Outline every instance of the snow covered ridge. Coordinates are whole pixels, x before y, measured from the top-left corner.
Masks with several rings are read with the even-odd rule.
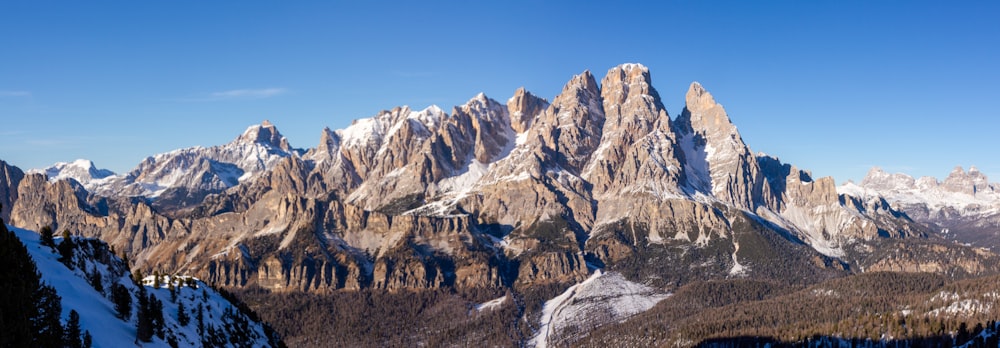
[[[63,322],[67,321],[71,310],[79,314],[81,332],[90,332],[94,347],[123,347],[128,346],[161,347],[179,346],[184,347],[273,347],[282,345],[275,335],[261,323],[252,320],[220,294],[196,279],[185,277],[173,277],[173,286],[139,286],[131,279],[127,265],[110,251],[106,244],[97,240],[72,237],[72,258],[62,261],[58,249],[41,244],[39,233],[7,225],[8,229],[14,233],[26,247],[41,276],[41,281],[55,288],[61,299]],[[137,337],[141,321],[152,324],[150,342],[144,342]],[[59,246],[64,242],[63,238],[55,238],[55,245]],[[153,312],[143,310],[143,305],[158,309]]]
[[[77,160],[71,163],[58,163],[47,168],[32,171],[46,174],[50,181],[74,179],[90,192],[105,196],[141,196],[155,198],[173,188],[185,188],[191,191],[218,192],[234,186],[269,170],[282,160],[289,157],[298,157],[304,154],[303,150],[290,147],[286,138],[281,135],[273,124],[265,120],[262,124],[250,126],[239,136],[230,143],[206,148],[199,146],[176,150],[148,157],[128,173],[117,175],[107,170],[99,169],[89,160]]]
[[[45,174],[51,182],[68,179],[72,179],[82,184],[86,189],[90,190],[107,185],[117,178],[116,174],[110,170],[97,168],[92,161],[84,159],[78,159],[72,162],[59,162],[45,168],[29,170],[28,173],[38,173]]]

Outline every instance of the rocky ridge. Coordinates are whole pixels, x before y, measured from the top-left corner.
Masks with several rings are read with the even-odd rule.
[[[114,194],[65,181],[49,182],[43,174],[28,174],[20,183],[11,216],[13,224],[31,229],[51,225],[98,237],[129,253],[139,267],[193,273],[210,282],[227,286],[259,285],[273,290],[325,292],[357,288],[521,287],[582,282],[595,268],[615,269],[636,282],[668,288],[696,278],[774,276],[777,265],[822,278],[883,262],[871,246],[886,238],[903,240],[926,237],[924,230],[881,200],[863,200],[837,193],[832,178],[813,179],[809,173],[749,149],[722,106],[698,83],[691,84],[681,116],[671,120],[652,84],[648,68],[634,63],[611,68],[599,84],[589,70],[572,78],[550,104],[520,88],[505,105],[480,94],[448,113],[434,106],[418,111],[401,106],[355,122],[344,130],[323,129],[318,147],[303,152],[291,148],[270,123],[252,127],[230,144],[211,148],[190,148],[152,157],[124,177],[133,184],[127,194]],[[199,179],[172,181],[181,185],[143,186],[176,176]],[[964,267],[971,273],[983,271],[974,255]],[[174,187],[195,189],[196,195]]]

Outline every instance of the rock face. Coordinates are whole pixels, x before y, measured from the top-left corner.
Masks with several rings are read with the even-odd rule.
[[[10,221],[10,213],[14,203],[18,197],[18,193],[17,189],[25,174],[18,168],[0,160],[0,206],[0,219],[6,221]]]
[[[932,177],[924,177],[917,179],[902,173],[890,174],[877,167],[871,169],[860,184],[849,183],[839,187],[840,191],[859,197],[870,199],[883,199],[916,221],[929,225],[940,236],[976,246],[996,249],[1000,244],[1000,191],[1000,185],[989,183],[988,177],[974,166],[967,171],[957,166],[942,182]]]
[[[549,104],[545,99],[537,97],[522,87],[516,90],[514,96],[508,100],[507,105],[511,121],[511,127],[515,132],[520,134],[525,132],[531,127],[536,116],[548,108]]]
[[[729,277],[788,277],[790,273],[820,278],[887,262],[883,259],[858,257],[875,252],[884,238],[906,242],[926,236],[923,229],[880,199],[865,199],[838,193],[831,178],[813,179],[809,173],[768,156],[753,154],[720,104],[698,82],[691,85],[681,115],[673,121],[661,102],[648,69],[637,63],[610,68],[600,84],[588,70],[571,78],[551,104],[521,88],[504,105],[480,93],[448,113],[434,105],[420,111],[401,106],[357,121],[344,130],[322,130],[318,146],[305,152],[293,149],[271,123],[253,126],[229,144],[208,148],[189,148],[151,157],[110,186],[90,187],[66,180],[49,181],[42,173],[7,181],[17,192],[10,215],[16,225],[35,229],[48,225],[103,239],[129,254],[139,267],[170,272],[189,272],[220,286],[258,285],[277,291],[327,292],[361,288],[398,289],[527,287],[576,283],[602,267],[640,283],[670,288],[693,280]],[[984,193],[983,179],[951,180],[954,191]]]
[[[685,158],[689,188],[715,198],[727,204],[752,211],[758,206],[766,191],[761,188],[764,182],[755,158],[743,141],[735,126],[731,122],[723,107],[698,83],[693,83],[686,95],[686,105],[677,122]]]

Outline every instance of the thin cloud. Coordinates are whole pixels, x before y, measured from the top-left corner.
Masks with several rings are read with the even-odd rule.
[[[210,95],[212,98],[225,99],[235,99],[239,98],[256,99],[268,98],[287,93],[287,89],[283,88],[266,88],[264,89],[243,89],[215,92]]]
[[[239,100],[262,99],[275,97],[289,92],[289,90],[285,88],[264,88],[262,89],[239,89],[214,92],[202,97],[190,98],[172,99],[175,101],[182,102],[205,102],[231,100]]]
[[[0,97],[31,97],[32,93],[28,91],[14,90],[0,90]]]

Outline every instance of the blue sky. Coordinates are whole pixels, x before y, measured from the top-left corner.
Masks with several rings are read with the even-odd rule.
[[[3,1],[0,12],[0,158],[26,169],[84,157],[119,173],[129,170],[146,156],[183,147],[223,144],[238,136],[246,127],[269,118],[295,147],[315,147],[323,127],[345,128],[350,122],[402,104],[421,109],[434,103],[448,110],[481,92],[503,102],[520,86],[550,100],[573,75],[589,69],[600,79],[611,66],[634,61],[650,67],[654,83],[672,117],[680,112],[689,83],[699,81],[724,105],[753,151],[767,152],[820,176],[859,180],[873,164],[893,172],[944,177],[956,165],[975,165],[1000,180],[1000,120],[1000,2],[836,1],[776,1],[772,2],[662,1],[623,3],[580,1],[346,2],[58,1]]]

